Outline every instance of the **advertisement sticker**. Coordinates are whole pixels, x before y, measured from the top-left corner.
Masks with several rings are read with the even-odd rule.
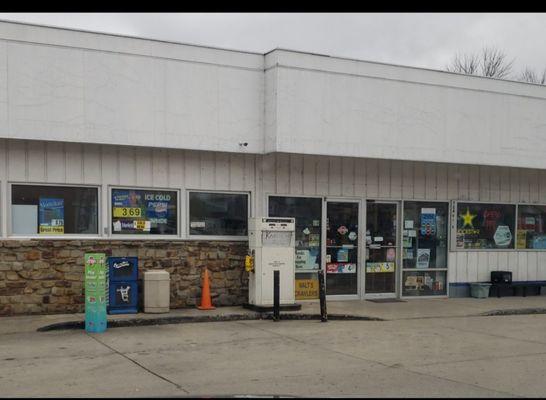
[[[510,228],[506,225],[499,225],[496,230],[493,238],[495,243],[498,247],[505,247],[509,246],[512,240],[512,235],[510,231]]]
[[[430,249],[417,249],[417,268],[429,268],[430,256]]]
[[[54,198],[49,198],[39,197],[39,234],[64,234],[64,199]]]
[[[112,216],[113,232],[120,233],[173,233],[176,217],[177,199],[176,192],[148,190],[112,189]],[[204,227],[204,221],[191,221],[191,227]]]
[[[369,262],[367,263],[366,264],[366,272],[369,273],[394,272],[395,268],[395,263],[393,262]]]
[[[296,250],[295,253],[295,268],[298,269],[306,269],[308,263],[309,255],[309,250]]]
[[[422,208],[421,213],[421,219],[420,234],[423,236],[434,236],[436,233],[436,208]]]
[[[330,264],[326,264],[326,273],[332,274],[351,273],[356,273],[356,264],[352,263],[328,263]]]

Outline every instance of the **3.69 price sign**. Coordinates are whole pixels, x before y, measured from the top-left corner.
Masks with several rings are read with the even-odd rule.
[[[113,216],[116,217],[140,217],[142,216],[142,212],[141,208],[129,207],[116,207],[114,208],[113,209]]]

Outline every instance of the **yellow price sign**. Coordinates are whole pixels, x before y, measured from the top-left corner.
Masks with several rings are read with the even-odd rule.
[[[295,279],[295,298],[299,300],[306,299],[316,299],[319,297],[318,288],[318,279]]]
[[[41,224],[39,231],[40,234],[64,234],[64,226],[42,226]]]
[[[136,223],[136,229],[139,230],[147,230],[145,229],[146,227],[146,221],[135,221]]]
[[[113,209],[113,217],[141,217],[142,213],[141,208],[131,207],[116,207],[114,208]]]

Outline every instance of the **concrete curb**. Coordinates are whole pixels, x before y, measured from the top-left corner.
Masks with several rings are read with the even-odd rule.
[[[221,316],[179,316],[171,317],[141,318],[113,320],[108,320],[107,328],[159,325],[187,323],[212,322],[250,320],[268,320],[273,319],[273,314],[267,313],[262,314],[257,313],[253,314],[236,314]],[[37,329],[38,332],[42,332],[58,330],[85,329],[85,321],[68,321],[66,322],[56,323],[44,326]],[[378,317],[359,316],[339,314],[331,314],[327,316],[329,320],[344,320],[367,321],[386,321]],[[288,313],[284,313],[280,315],[280,320],[320,320],[321,316],[316,314]]]
[[[522,309],[514,309],[498,310],[494,310],[478,314],[480,316],[496,316],[515,315],[519,315],[542,314],[546,314],[546,308],[526,308]]]
[[[273,319],[273,313],[247,313],[243,314],[217,315],[187,316],[166,316],[151,318],[113,319],[108,321],[108,328],[144,326],[189,323],[254,320],[269,320]],[[518,309],[493,310],[477,314],[453,316],[458,318],[484,316],[498,316],[521,315],[546,314],[546,308],[524,308]],[[42,332],[58,330],[84,329],[85,325],[84,320],[78,321],[70,321],[51,324],[38,328],[37,331]],[[388,321],[388,319],[366,316],[360,316],[345,314],[329,314],[327,319],[333,321],[337,320],[348,321]],[[283,313],[279,316],[281,320],[320,320],[321,316],[318,314],[294,313]],[[449,318],[444,316],[430,316],[424,317],[399,318],[402,319],[418,319],[441,318]]]

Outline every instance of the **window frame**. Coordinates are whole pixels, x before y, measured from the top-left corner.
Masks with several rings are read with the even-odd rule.
[[[323,243],[326,232],[326,225],[322,222],[326,220],[326,196],[320,195],[291,194],[287,194],[271,192],[264,192],[264,214],[268,217],[272,217],[269,213],[269,205],[270,197],[285,197],[308,198],[321,199],[321,237],[320,250],[321,262],[318,270],[310,270],[298,271],[294,268],[295,271],[294,276],[295,281],[298,274],[317,274],[317,278],[321,271],[325,276],[325,271],[323,267],[326,249]],[[297,302],[307,303],[316,302],[319,297],[311,299],[298,299]],[[353,195],[354,199],[358,199],[359,198]],[[357,296],[361,296],[359,291]],[[355,299],[359,299],[361,297],[355,297]],[[342,295],[341,299],[345,298]],[[360,278],[358,284],[360,285]],[[327,297],[330,299],[331,295]]]
[[[185,220],[186,220],[184,233],[186,238],[189,240],[204,240],[227,241],[248,241],[248,219],[252,216],[251,203],[251,199],[252,191],[240,191],[218,190],[196,189],[192,189],[186,188],[186,194],[185,199],[186,203],[185,212]],[[194,193],[196,192],[201,193],[224,194],[239,194],[247,196],[247,235],[242,236],[224,235],[202,235],[190,234],[190,193]]]
[[[108,216],[107,214],[108,222],[108,238],[112,239],[129,240],[144,240],[167,239],[173,239],[180,238],[181,230],[181,191],[177,188],[153,187],[126,185],[108,185]],[[177,200],[176,204],[177,210],[177,216],[176,220],[177,224],[176,234],[130,234],[126,233],[120,234],[114,234],[112,227],[112,189],[128,189],[139,190],[162,191],[177,192]]]
[[[446,267],[442,268],[436,268],[438,267],[430,268],[403,268],[403,259],[401,263],[402,270],[413,271],[447,271],[449,267],[449,257],[451,237],[450,233],[450,223],[451,215],[449,208],[450,206],[449,201],[435,200],[403,200],[402,203],[402,223],[403,225],[405,219],[405,203],[439,203],[446,204],[448,208],[447,210],[446,235],[447,233],[446,246]],[[404,230],[403,226],[402,224],[401,226],[400,230]],[[436,295],[431,297],[437,297]]]
[[[6,204],[7,214],[5,218],[7,225],[6,237],[13,239],[44,239],[48,240],[57,239],[74,239],[91,238],[95,239],[101,237],[101,233],[103,229],[102,222],[102,191],[101,193],[102,186],[95,184],[78,184],[56,183],[47,182],[47,183],[12,181],[8,181],[6,194],[7,196],[7,200]],[[97,190],[97,233],[89,234],[80,234],[74,233],[58,235],[22,234],[13,234],[12,229],[12,185],[63,187],[88,188],[93,188]]]
[[[438,200],[416,199],[401,200],[400,225],[400,236],[401,236],[399,249],[401,253],[401,259],[399,277],[400,281],[399,286],[399,298],[406,299],[449,298],[450,286],[450,263],[449,256],[451,244],[451,240],[453,236],[451,228],[452,221],[451,204],[451,200]],[[405,211],[405,202],[410,203],[439,203],[447,205],[447,211],[446,232],[447,236],[446,245],[446,268],[405,268],[402,257],[403,250],[402,231],[404,229]],[[404,283],[404,272],[428,272],[426,271],[439,272],[445,272],[445,280],[446,292],[445,294],[417,296],[413,295],[403,295]]]
[[[517,224],[519,219],[519,206],[539,206],[546,207],[546,203],[517,203],[516,206],[516,223],[515,230],[516,230],[515,249],[516,251],[529,252],[542,252],[546,251],[546,247],[545,249],[534,249],[527,248],[523,249],[517,247],[517,234],[518,228]]]
[[[451,235],[450,242],[449,251],[456,252],[506,252],[519,251],[516,247],[517,237],[516,238],[517,228],[518,203],[514,202],[503,202],[485,201],[463,200],[451,200],[450,219],[451,219],[450,230]],[[457,248],[456,243],[457,217],[458,203],[483,204],[507,205],[515,206],[514,221],[513,246],[508,248]]]
[[[323,222],[325,214],[325,207],[326,197],[318,195],[294,195],[286,194],[266,193],[265,209],[265,213],[267,217],[272,218],[269,212],[269,207],[270,197],[298,198],[306,198],[321,199],[321,238],[320,247],[321,263],[318,269],[295,270],[295,275],[299,273],[302,274],[316,273],[322,271],[323,247],[323,243],[322,243],[324,239],[323,235],[326,230]]]

